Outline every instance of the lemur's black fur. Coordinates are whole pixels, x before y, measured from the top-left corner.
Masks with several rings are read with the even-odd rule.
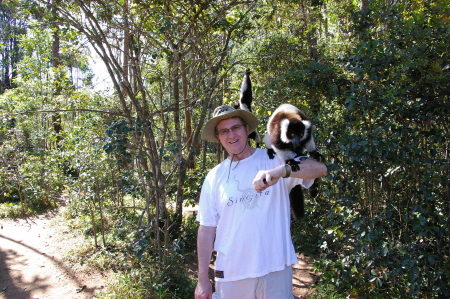
[[[252,113],[251,104],[253,100],[252,87],[250,76],[251,73],[249,69],[247,69],[242,82],[240,92],[240,98],[239,103],[235,104],[234,107],[236,109],[240,109],[245,110]],[[249,138],[254,140],[256,145],[256,147],[260,147],[261,141],[261,139],[259,135],[256,131],[249,133]]]

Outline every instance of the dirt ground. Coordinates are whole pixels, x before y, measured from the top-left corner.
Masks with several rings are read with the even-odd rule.
[[[293,266],[293,294],[296,299],[305,298],[306,295],[314,291],[314,286],[318,278],[318,276],[311,272],[312,266],[312,257],[299,256],[299,263]]]
[[[70,263],[64,259],[66,252],[67,246],[74,246],[74,238],[64,233],[63,224],[57,223],[56,212],[51,212],[46,214],[30,218],[26,220],[0,220],[0,299],[87,299],[96,298],[96,295],[107,287],[109,279],[113,278],[111,274],[97,271],[88,273],[84,270]],[[300,263],[294,266],[293,293],[297,298],[302,298],[310,291],[314,284],[316,276],[310,273],[311,266],[309,257],[300,257]]]
[[[0,220],[0,299],[87,299],[94,298],[107,284],[108,275],[104,273],[87,273],[83,270],[77,269],[77,265],[70,265],[64,258],[65,251],[69,240],[58,229],[59,224],[54,220],[55,213],[49,213],[24,220]],[[74,240],[70,240],[72,245]]]

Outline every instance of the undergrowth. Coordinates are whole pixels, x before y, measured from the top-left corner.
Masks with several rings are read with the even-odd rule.
[[[111,212],[103,216],[104,242],[100,241],[95,245],[93,232],[97,230],[97,239],[102,239],[99,224],[91,222],[85,211],[77,205],[69,205],[64,212],[65,220],[73,236],[82,236],[85,241],[79,242],[68,250],[66,257],[72,262],[89,269],[113,270],[116,274],[113,281],[109,283],[108,288],[97,298],[140,298],[144,299],[163,298],[180,299],[192,298],[196,284],[195,266],[196,256],[196,236],[198,225],[194,217],[187,217],[183,219],[180,238],[171,238],[169,247],[165,248],[162,243],[155,240],[155,233],[152,227],[144,226],[138,227],[136,213],[132,211]],[[93,229],[96,224],[98,228]]]

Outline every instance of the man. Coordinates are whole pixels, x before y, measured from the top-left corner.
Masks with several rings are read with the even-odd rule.
[[[247,136],[257,128],[258,121],[253,114],[244,110],[237,110],[225,104],[215,109],[213,116],[205,125],[202,138],[208,141],[221,143],[230,156],[210,171],[203,184],[197,219],[200,223],[197,242],[198,252],[198,282],[195,294],[195,299],[230,299],[234,298],[245,299],[285,299],[292,298],[292,265],[298,263],[290,233],[290,217],[289,190],[298,183],[309,189],[315,179],[325,174],[327,170],[325,165],[311,159],[301,160],[300,171],[292,172],[289,165],[282,164],[278,158],[269,159],[266,150],[250,146]],[[213,295],[208,273],[212,250],[217,252],[215,268],[215,291]]]

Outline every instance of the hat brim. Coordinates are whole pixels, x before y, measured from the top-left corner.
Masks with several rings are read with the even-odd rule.
[[[219,142],[216,136],[215,132],[215,128],[220,121],[234,117],[238,117],[242,118],[249,127],[249,133],[254,132],[257,127],[259,122],[256,117],[256,116],[251,113],[247,111],[238,109],[232,112],[217,116],[209,120],[205,125],[202,134],[202,139],[212,142]]]

